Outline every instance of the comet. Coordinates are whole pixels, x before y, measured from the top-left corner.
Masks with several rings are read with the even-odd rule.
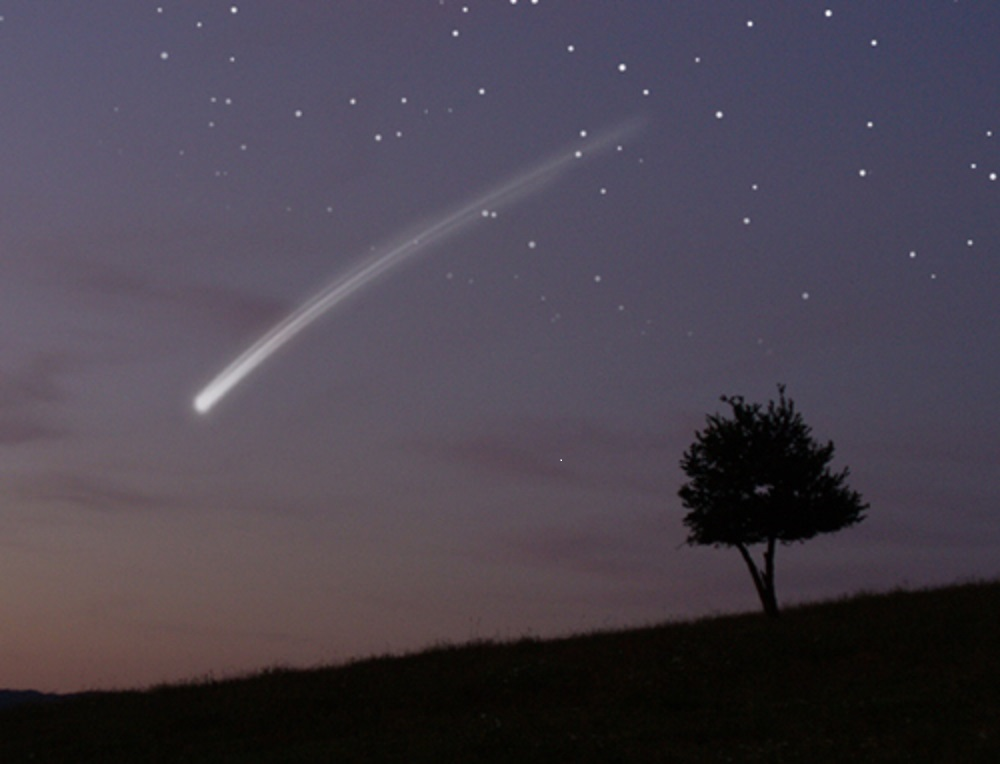
[[[524,200],[569,172],[583,160],[601,154],[637,132],[642,124],[635,119],[616,126],[585,140],[578,141],[487,191],[470,201],[394,239],[344,273],[340,274],[281,320],[245,350],[211,380],[193,399],[195,412],[205,415],[235,387],[276,352],[323,315],[404,262],[474,225],[491,217],[493,212]]]

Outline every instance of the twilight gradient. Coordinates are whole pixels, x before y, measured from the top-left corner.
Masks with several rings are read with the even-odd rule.
[[[678,459],[722,393],[766,401],[782,381],[819,438],[832,440],[872,510],[860,527],[778,551],[778,591],[783,602],[997,574],[1000,536],[1000,180],[1000,5],[990,1],[629,0],[387,0],[383,2],[95,0],[77,3],[0,0],[0,269],[0,687],[72,690],[233,673],[275,664],[305,665],[476,637],[543,635],[756,608],[754,590],[736,552],[684,547]],[[598,140],[602,129],[639,116],[646,129],[515,204],[502,205],[312,326],[205,418],[190,403],[218,370],[306,300],[407,230],[417,231],[552,153]]]

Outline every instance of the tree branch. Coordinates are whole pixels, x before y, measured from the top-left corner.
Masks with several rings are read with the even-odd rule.
[[[761,572],[755,563],[746,546],[738,541],[735,545],[740,552],[749,570],[762,605],[765,611],[768,612],[768,603],[767,590],[763,581]]]

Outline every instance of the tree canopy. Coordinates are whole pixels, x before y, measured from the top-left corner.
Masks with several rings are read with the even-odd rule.
[[[862,521],[867,506],[858,493],[847,486],[848,467],[834,473],[829,466],[835,449],[832,441],[822,445],[811,436],[811,430],[786,394],[784,386],[779,384],[779,399],[766,405],[746,402],[742,396],[722,396],[721,400],[730,407],[729,417],[717,414],[707,416],[707,424],[683,456],[680,465],[689,479],[678,491],[683,504],[689,511],[683,521],[689,532],[687,544],[737,547],[746,561],[767,613],[777,615],[773,570],[775,543],[802,542],[818,534],[836,531]],[[759,569],[751,559],[747,546],[765,542],[765,568]]]

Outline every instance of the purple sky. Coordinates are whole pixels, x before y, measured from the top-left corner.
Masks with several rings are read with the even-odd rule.
[[[684,547],[678,459],[723,393],[767,401],[782,381],[820,440],[832,439],[871,511],[861,526],[778,551],[777,585],[782,602],[1000,574],[1000,396],[1000,5],[992,0],[828,0],[464,0],[156,2],[152,1],[0,2],[0,673],[0,686],[60,690],[136,685],[285,664],[306,665],[479,637],[543,636],[758,607],[751,582],[736,551]],[[254,372],[205,417],[192,410],[193,396],[242,350],[331,279],[520,172],[633,118],[645,129],[421,253],[328,313]]]

